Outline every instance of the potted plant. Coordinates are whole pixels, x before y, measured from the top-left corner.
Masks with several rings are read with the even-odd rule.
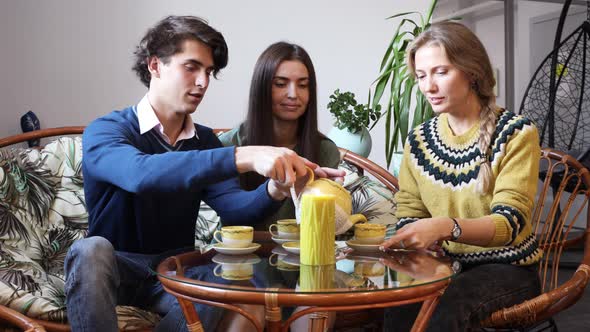
[[[376,123],[381,116],[381,105],[378,104],[373,107],[368,106],[371,103],[365,104],[359,104],[355,98],[355,94],[349,91],[341,93],[338,88],[330,97],[330,100],[327,106],[330,112],[335,118],[334,128],[329,133],[328,137],[340,147],[347,149],[367,158],[371,150],[372,142],[368,129],[371,123]]]
[[[404,143],[410,130],[419,124],[433,117],[433,110],[424,95],[417,90],[415,76],[409,72],[405,59],[407,46],[421,33],[429,27],[437,0],[432,0],[425,16],[418,12],[408,12],[397,14],[386,19],[404,17],[397,26],[381,62],[379,75],[373,84],[372,101],[371,107],[374,108],[379,105],[383,97],[387,97],[384,108],[386,144],[385,148],[386,158],[388,169],[396,157],[396,153]],[[412,97],[416,98],[412,104]],[[394,168],[394,175],[397,175]]]

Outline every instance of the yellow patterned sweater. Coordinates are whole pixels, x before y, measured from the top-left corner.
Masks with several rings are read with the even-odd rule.
[[[486,195],[478,194],[475,189],[479,170],[480,151],[478,147],[479,122],[463,135],[455,136],[449,128],[447,114],[442,114],[415,128],[408,137],[399,176],[400,191],[396,195],[398,206],[396,215],[399,219],[396,229],[421,218],[437,217],[478,218],[489,214],[495,223],[495,236],[487,246],[482,247],[446,241],[443,248],[449,256],[467,264],[500,263],[529,265],[538,261],[543,255],[532,232],[531,217],[533,202],[537,188],[540,152],[537,128],[526,118],[505,111],[499,114],[489,153],[493,176],[491,188]]]

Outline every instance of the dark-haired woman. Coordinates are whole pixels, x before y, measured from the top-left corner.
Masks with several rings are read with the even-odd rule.
[[[248,114],[245,122],[219,137],[225,146],[266,145],[291,148],[299,155],[323,167],[336,168],[340,161],[339,150],[335,144],[317,130],[317,110],[316,77],[314,67],[308,54],[301,46],[284,42],[279,42],[269,46],[260,56],[255,66],[250,87]],[[269,225],[280,219],[295,218],[294,206],[291,200],[286,200],[282,207],[264,222],[254,227],[259,230],[267,230]],[[253,190],[267,179],[253,172],[240,175],[241,188]]]

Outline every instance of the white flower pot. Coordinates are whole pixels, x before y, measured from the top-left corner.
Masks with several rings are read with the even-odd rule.
[[[366,128],[356,133],[352,133],[345,129],[340,129],[334,126],[329,133],[328,136],[338,147],[344,148],[360,155],[367,158],[370,153],[372,145],[372,141],[369,132]]]
[[[391,160],[390,169],[391,173],[397,178],[399,177],[399,172],[400,170],[403,157],[403,151],[398,151],[393,153]]]

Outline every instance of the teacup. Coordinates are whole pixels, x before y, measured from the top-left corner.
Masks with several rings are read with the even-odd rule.
[[[299,239],[300,235],[300,227],[297,223],[296,219],[283,219],[278,221],[274,224],[270,225],[269,231],[274,237],[284,239]]]
[[[355,274],[364,277],[370,277],[383,276],[385,272],[385,267],[382,263],[378,262],[360,262],[356,261],[354,265],[354,270]]]
[[[227,280],[247,280],[252,278],[254,273],[254,264],[246,263],[222,263],[224,264],[219,264],[214,268],[213,272],[215,276],[219,276]]]
[[[215,231],[213,235],[214,239],[228,247],[241,248],[245,248],[251,245],[253,238],[253,227],[249,226],[225,226],[219,230]]]
[[[361,244],[379,244],[383,242],[385,237],[386,229],[386,225],[381,224],[359,223],[355,225],[354,236],[356,241]]]

